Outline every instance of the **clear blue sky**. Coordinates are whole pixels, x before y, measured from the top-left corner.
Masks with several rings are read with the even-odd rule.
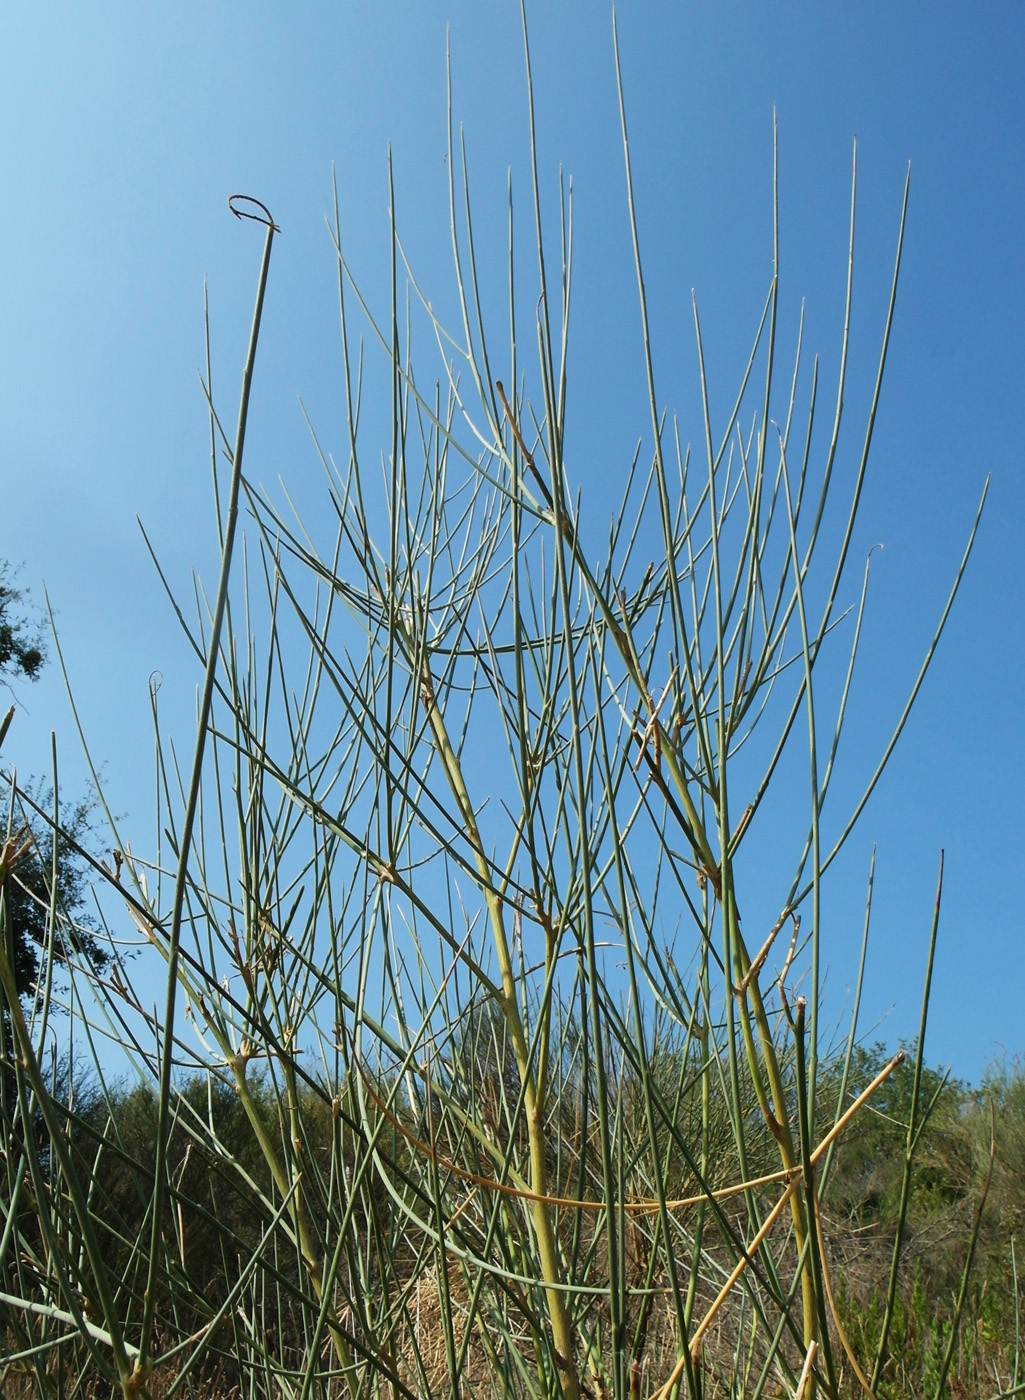
[[[1021,901],[1025,606],[1022,409],[1025,404],[1025,84],[1025,11],[1020,4],[699,5],[640,1],[620,7],[620,41],[661,400],[682,410],[685,434],[699,440],[689,299],[695,287],[722,409],[770,278],[772,106],[779,117],[784,339],[807,297],[807,338],[833,379],[841,329],[852,137],[858,135],[859,199],[851,418],[862,422],[884,309],[906,163],[913,169],[902,287],[852,580],[870,544],[880,540],[850,754],[852,773],[871,765],[913,679],[958,561],[987,472],[993,481],[976,554],[918,710],[839,874],[826,943],[837,1010],[852,963],[871,843],[879,849],[866,1024],[891,1041],[914,1032],[938,852],[947,848],[947,877],[928,1056],[973,1079],[996,1054],[1024,1050],[1025,928]],[[0,55],[0,557],[24,562],[23,585],[51,595],[89,741],[106,768],[109,797],[145,847],[153,826],[147,677],[162,671],[164,711],[185,741],[196,678],[141,542],[135,515],[144,520],[174,585],[186,596],[192,566],[212,579],[215,561],[204,407],[196,375],[203,358],[203,277],[209,280],[218,397],[233,416],[259,250],[225,212],[229,192],[258,194],[281,224],[261,346],[247,464],[253,477],[294,483],[317,472],[295,397],[299,392],[329,443],[341,437],[334,260],[323,222],[336,163],[350,260],[373,294],[384,285],[387,254],[387,142],[393,143],[399,223],[418,273],[442,305],[451,294],[445,161],[445,45],[450,22],[456,118],[464,123],[482,231],[497,237],[491,265],[499,269],[507,171],[527,196],[525,95],[518,7],[509,0],[349,0],[345,3],[37,4],[7,9]],[[586,496],[646,429],[608,7],[593,0],[529,5],[545,194],[554,201],[559,162],[574,177],[576,244],[571,382],[581,418],[578,480]],[[57,731],[69,788],[83,779],[66,700],[53,666],[42,683],[16,691],[24,709],[4,751],[25,772],[47,770],[50,729]]]

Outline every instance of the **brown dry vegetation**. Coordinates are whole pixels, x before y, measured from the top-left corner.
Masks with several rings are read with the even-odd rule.
[[[880,1397],[932,1397],[988,1164],[990,1102],[997,1120],[995,1165],[964,1309],[956,1327],[949,1396],[995,1395],[1014,1381],[1017,1313],[1011,1245],[1020,1229],[1025,1187],[1021,1140],[1025,1130],[1025,1079],[1016,1065],[993,1073],[980,1091],[925,1074],[926,1102],[939,1093],[919,1141],[890,1336],[876,1392]],[[443,1110],[432,1126],[435,1163],[426,1162],[407,1114],[405,1138],[386,1122],[399,1190],[409,1191],[428,1168],[449,1174],[450,1226],[454,1242],[444,1293],[439,1288],[440,1255],[430,1239],[412,1229],[378,1182],[351,1223],[357,1245],[376,1234],[383,1251],[374,1272],[387,1319],[386,1347],[403,1394],[442,1396],[452,1392],[450,1350],[459,1360],[460,1390],[471,1397],[503,1394],[502,1378],[536,1374],[532,1303],[514,1281],[487,1279],[467,1337],[467,1317],[479,1273],[459,1262],[459,1251],[495,1208],[505,1216],[497,1267],[516,1272],[516,1239],[528,1244],[522,1203],[455,1175],[449,1162],[485,1180],[487,1164],[462,1144],[455,1120]],[[180,1112],[194,1120],[174,1138],[172,1179],[181,1195],[168,1214],[165,1233],[177,1259],[159,1306],[161,1352],[207,1327],[238,1278],[239,1263],[264,1237],[273,1190],[262,1155],[233,1092],[196,1080],[182,1089]],[[839,1320],[862,1367],[870,1372],[879,1338],[898,1209],[912,1066],[902,1065],[843,1137],[825,1192],[822,1216],[838,1318],[831,1322],[842,1395],[860,1390],[835,1328]],[[151,1156],[156,1123],[154,1098],[147,1090],[124,1091],[105,1101],[80,1085],[67,1131],[75,1152],[91,1172],[95,1216],[105,1254],[130,1291],[142,1286],[140,1241],[151,1187],[142,1169]],[[269,1355],[282,1378],[260,1393],[286,1395],[288,1377],[299,1386],[308,1361],[308,1319],[288,1294],[302,1291],[302,1271],[285,1223],[264,1248],[264,1273],[208,1337],[207,1355],[188,1377],[185,1393],[201,1397],[246,1395]],[[632,1394],[651,1395],[674,1370],[679,1335],[654,1216],[624,1210],[620,1219]],[[751,1272],[761,1276],[750,1295],[737,1286],[706,1338],[703,1360],[706,1396],[747,1394],[756,1385],[766,1347],[754,1307],[771,1308],[770,1267],[789,1285],[797,1262],[783,1225]],[[78,1341],[52,1354],[41,1370],[27,1362],[5,1367],[3,1384],[10,1399],[65,1392],[71,1377],[81,1397],[108,1396],[111,1386],[92,1371]],[[597,1398],[607,1392],[612,1361],[608,1301],[599,1294],[574,1300],[587,1387]],[[726,1202],[718,1230],[706,1232],[695,1317],[702,1317],[734,1255],[727,1242],[749,1231],[742,1196]],[[608,1279],[607,1245],[593,1212],[559,1211],[559,1236],[568,1278],[589,1254],[589,1285]],[[334,1314],[356,1348],[380,1349],[380,1314],[369,1333],[358,1283],[338,1279]],[[594,1178],[594,1163],[573,1149],[571,1115],[553,1181],[569,1197]],[[1,1311],[7,1355],[53,1335],[49,1325],[8,1307]],[[9,1295],[27,1287],[26,1256],[37,1232],[27,1210],[17,1226],[24,1246],[20,1270],[8,1254],[0,1286]],[[315,1140],[339,1122],[311,1095],[304,1151],[330,1156],[330,1142]],[[856,1052],[853,1078],[862,1084],[886,1062],[881,1048]],[[725,1144],[707,1183],[713,1188],[738,1179]],[[153,1372],[151,1395],[166,1394],[179,1370],[174,1362]],[[7,1172],[18,1169],[17,1135],[8,1116],[4,1155]],[[682,1162],[666,1179],[681,1196],[695,1185]],[[276,1128],[274,1096],[263,1082],[258,1094],[269,1129]],[[752,1166],[772,1170],[772,1144],[766,1132]],[[324,1378],[314,1393],[346,1395],[345,1384]],[[680,1252],[692,1240],[693,1220],[680,1215]],[[493,1078],[475,1089],[502,1101],[501,1085]],[[832,1065],[823,1076],[824,1100],[840,1072]],[[263,1331],[258,1337],[239,1320],[259,1315]],[[793,1365],[800,1360],[796,1339],[783,1343]],[[763,1211],[779,1190],[756,1192]],[[501,1329],[488,1325],[492,1309],[504,1313]],[[680,1123],[687,1128],[689,1102],[682,1096]],[[782,1394],[776,1380],[763,1393]]]

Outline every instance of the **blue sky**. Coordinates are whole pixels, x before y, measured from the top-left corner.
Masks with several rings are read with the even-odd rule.
[[[1022,272],[1025,12],[1018,4],[694,5],[642,3],[620,7],[619,36],[660,399],[680,410],[684,434],[700,441],[690,296],[694,287],[720,412],[742,365],[771,273],[772,108],[779,121],[782,264],[781,336],[790,345],[804,297],[807,339],[833,382],[842,320],[852,140],[857,135],[859,190],[850,416],[863,423],[883,320],[906,165],[913,162],[910,209],[897,314],[852,576],[879,540],[850,750],[852,773],[870,768],[913,680],[962,551],[987,473],[993,481],[975,556],[917,711],[839,872],[827,943],[836,1010],[853,963],[868,856],[879,845],[865,1025],[891,1041],[914,1032],[939,848],[947,848],[946,881],[929,1055],[976,1079],[993,1056],[1025,1050],[1020,1004],[1025,981],[1025,922],[1021,909],[1025,576],[1021,411],[1025,398],[1025,279]],[[138,533],[140,516],[175,587],[186,596],[193,567],[212,580],[216,564],[203,397],[203,281],[210,287],[215,393],[233,417],[259,249],[226,214],[231,191],[258,194],[279,222],[247,450],[250,475],[297,484],[317,472],[296,394],[330,444],[342,433],[334,261],[324,221],[336,166],[347,254],[372,297],[387,286],[387,143],[392,142],[399,227],[418,274],[443,308],[452,298],[447,206],[445,52],[450,27],[455,116],[465,130],[485,268],[502,277],[507,169],[528,224],[527,126],[519,8],[506,0],[274,4],[38,4],[8,10],[0,54],[0,473],[0,557],[23,563],[22,585],[51,596],[89,744],[106,767],[108,796],[146,845],[152,822],[149,675],[162,672],[164,713],[184,741],[197,679]],[[608,9],[604,3],[528,5],[545,198],[555,208],[559,163],[574,179],[576,257],[570,369],[579,410],[578,483],[597,497],[647,426]],[[66,700],[54,665],[40,684],[16,689],[22,712],[4,750],[23,773],[47,770],[50,729],[57,730],[66,791],[85,781]]]

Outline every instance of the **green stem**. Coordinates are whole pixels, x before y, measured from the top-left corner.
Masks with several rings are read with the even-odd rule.
[[[275,226],[267,210],[259,205],[265,218],[239,210],[229,200],[229,206],[238,218],[250,218],[266,224],[266,234],[248,351],[244,371],[217,595],[211,625],[203,690],[199,710],[194,758],[180,842],[167,956],[168,969],[160,1069],[154,1191],[148,1271],[136,1374],[144,1379],[152,1368],[151,1349],[155,1322],[157,1273],[162,1252],[161,1243],[163,1215],[168,1193],[167,1161],[171,1114],[170,1109],[173,1048],[181,932],[193,832],[198,807],[209,718],[211,710],[231,568],[250,393]]]
[[[505,927],[502,901],[496,890],[458,757],[453,749],[426,665],[421,676],[421,695],[436,748],[459,811],[476,862],[489,915],[500,974],[500,1004],[522,1084],[530,1160],[531,1220],[536,1239],[552,1334],[557,1370],[560,1378],[564,1400],[579,1400],[579,1384],[574,1357],[574,1332],[564,1293],[556,1287],[561,1277],[558,1243],[549,1207],[542,1198],[549,1194],[544,1127],[544,1103],[538,1099],[537,1087],[516,994],[512,958]]]

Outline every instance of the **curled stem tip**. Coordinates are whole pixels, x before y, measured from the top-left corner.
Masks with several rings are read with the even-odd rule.
[[[267,206],[254,197],[242,194],[234,194],[228,197],[228,206],[231,212],[236,218],[252,220],[272,229],[276,232],[280,232],[280,228],[274,221]],[[243,206],[253,206],[260,212],[255,212]]]

